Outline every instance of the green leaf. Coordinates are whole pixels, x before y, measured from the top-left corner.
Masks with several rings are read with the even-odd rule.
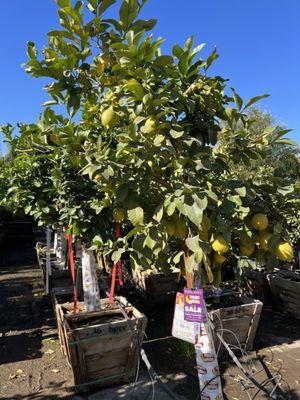
[[[156,241],[152,239],[150,235],[147,235],[144,241],[143,247],[147,246],[149,249],[153,250],[154,246],[155,248],[156,242]]]
[[[195,253],[201,250],[199,240],[199,235],[192,237],[185,240],[187,247],[194,253]]]
[[[217,53],[217,51],[215,47],[213,51],[207,59],[206,62],[205,69],[208,70],[208,69],[212,64],[219,56]]]
[[[239,111],[242,109],[243,101],[239,95],[235,92],[234,88],[231,88],[231,90],[233,93],[234,100],[236,104]]]
[[[42,104],[42,106],[47,107],[53,105],[57,105],[58,103],[58,102],[54,100],[50,100],[45,102]]]
[[[65,8],[66,7],[71,7],[71,5],[70,0],[56,0],[57,3],[59,7]]]
[[[125,237],[125,240],[129,240],[130,238],[134,236],[138,233],[142,231],[143,228],[141,227],[136,227],[130,231]]]
[[[241,188],[236,188],[235,190],[238,194],[239,196],[244,197],[245,197],[247,192],[246,187],[239,187]]]
[[[196,203],[195,202],[191,205],[190,205],[182,203],[178,203],[177,206],[178,209],[182,214],[187,216],[189,220],[193,223],[198,227],[199,227],[202,221],[203,216],[203,212],[202,211]]]
[[[130,29],[135,32],[139,32],[143,30],[148,31],[152,29],[156,25],[157,21],[156,19],[153,19],[149,20],[138,20],[131,25]]]
[[[124,253],[124,249],[118,248],[120,249],[118,249],[112,253],[112,254],[111,258],[115,265],[119,260],[120,260],[123,253]]]
[[[138,226],[143,224],[144,220],[144,213],[142,208],[140,207],[136,207],[136,208],[128,210],[128,217],[130,221],[134,226]]]
[[[178,252],[173,258],[173,261],[175,265],[179,263],[182,256],[183,256],[184,252],[182,251]]]
[[[170,135],[175,139],[177,139],[183,136],[184,135],[184,131],[179,131],[179,132],[173,129],[170,130]]]
[[[164,210],[163,205],[160,204],[156,209],[153,216],[153,219],[159,223],[160,223],[161,220],[163,216],[163,212]]]
[[[158,147],[159,146],[161,145],[165,138],[164,136],[160,134],[161,135],[157,135],[154,140],[154,145]]]
[[[37,57],[37,51],[34,43],[30,41],[28,42],[27,43],[27,53],[30,59],[36,59]]]
[[[206,196],[205,196],[201,198],[198,196],[194,194],[192,197],[195,202],[195,203],[200,210],[203,211],[207,208],[208,204],[208,200]]]
[[[97,7],[98,1],[99,0],[88,0],[88,4],[87,6],[91,11],[95,11]]]
[[[127,30],[137,16],[139,11],[138,2],[137,0],[123,0],[122,4],[120,8],[119,13],[120,18],[123,28],[123,30],[127,31]]]
[[[102,0],[100,3],[100,5],[98,9],[98,14],[101,15],[112,5],[117,2],[115,1],[117,0]]]
[[[140,83],[136,80],[137,79],[132,78],[124,85],[124,89],[126,89],[130,91],[135,94],[138,98],[142,98],[144,94],[144,90]]]
[[[187,74],[189,66],[189,57],[190,55],[188,51],[185,51],[181,56],[178,63],[178,68],[181,73],[181,74],[185,76]]]
[[[246,104],[244,108],[244,110],[251,106],[252,105],[262,99],[269,97],[269,95],[268,94],[265,94],[261,95],[251,98]]]
[[[184,51],[179,45],[175,45],[173,48],[172,53],[173,51],[173,55],[179,59],[180,59],[180,58],[182,55]]]
[[[297,142],[293,140],[286,138],[282,138],[284,139],[280,139],[276,141],[276,144],[281,144],[290,145],[296,147],[298,147],[299,146]]]

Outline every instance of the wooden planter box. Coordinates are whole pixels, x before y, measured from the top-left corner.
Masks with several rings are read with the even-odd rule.
[[[258,299],[262,300],[263,302],[267,301],[270,297],[270,290],[267,278],[267,271],[263,270],[252,270],[248,269],[243,274],[243,279],[245,287],[245,293],[249,296]]]
[[[93,388],[101,388],[130,382],[134,381],[140,351],[138,341],[142,342],[147,321],[146,317],[142,314],[130,304],[122,297],[118,298],[129,319],[125,319],[119,308],[114,305],[108,305],[108,299],[100,300],[104,309],[94,312],[79,312],[73,315],[72,310],[73,304],[68,303],[57,306],[58,311],[62,326],[62,342],[65,346],[65,352],[73,372],[75,386],[77,390],[84,391]],[[78,307],[83,309],[84,304],[80,302]]]
[[[51,295],[54,312],[56,319],[57,327],[58,331],[58,335],[61,351],[64,356],[67,356],[67,347],[66,338],[63,327],[63,317],[60,305],[67,303],[71,303],[73,300],[73,292],[74,294],[73,288],[69,287],[67,288],[55,288],[51,291]]]
[[[71,272],[67,269],[61,269],[61,264],[59,264],[55,261],[51,260],[51,274],[49,278],[49,290],[51,291],[55,288],[64,288],[73,286],[72,278],[71,276]],[[43,273],[44,281],[44,285],[46,281],[46,259],[41,259],[41,266]]]
[[[175,302],[176,293],[178,288],[179,273],[174,273],[168,276],[160,273],[151,274],[147,274],[147,272],[138,269],[132,271],[133,281],[134,285],[148,305],[152,306],[160,304],[170,304]]]
[[[299,309],[300,301],[300,275],[287,271],[280,271],[280,272],[272,274],[267,275],[268,282],[269,282],[272,295],[278,307],[285,311],[295,318],[300,319],[300,307]]]
[[[235,294],[233,296],[240,305],[229,307],[220,308],[209,312],[209,314],[217,331],[233,349],[237,349],[239,346],[239,342],[243,350],[251,350],[253,347],[253,343],[256,333],[263,305],[261,301],[252,299],[242,295]],[[216,349],[219,349],[220,342],[216,335],[214,335]],[[224,348],[222,344],[221,349],[223,352]]]

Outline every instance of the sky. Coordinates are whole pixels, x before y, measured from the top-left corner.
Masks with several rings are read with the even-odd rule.
[[[142,15],[143,19],[158,18],[158,23],[154,30],[154,35],[163,37],[165,41],[163,48],[164,52],[170,52],[174,44],[183,44],[188,36],[193,34],[196,44],[207,43],[203,55],[208,55],[216,45],[220,57],[209,72],[229,79],[229,85],[235,88],[242,98],[248,99],[259,94],[268,93],[270,97],[259,102],[262,109],[269,110],[279,122],[294,130],[288,136],[300,143],[300,53],[299,49],[300,27],[300,0],[205,0],[148,0]],[[42,109],[42,103],[49,99],[43,88],[46,81],[29,77],[21,66],[26,60],[26,44],[28,40],[34,41],[40,50],[47,41],[46,33],[58,26],[57,6],[54,0],[1,0],[0,46],[1,51],[0,74],[0,125],[8,122],[14,125],[19,121],[26,123],[35,122]],[[0,141],[0,152],[5,152],[5,145]]]

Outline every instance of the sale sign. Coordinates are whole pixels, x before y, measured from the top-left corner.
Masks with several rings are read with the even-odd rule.
[[[173,322],[172,329],[172,335],[177,338],[186,341],[190,343],[195,344],[200,333],[200,330],[196,331],[193,323],[187,322],[184,318],[184,293],[177,293],[176,297],[176,301],[175,305]]]
[[[194,290],[188,289],[184,289],[184,317],[185,321],[202,323],[206,321],[206,316],[204,302],[203,289],[198,289]]]

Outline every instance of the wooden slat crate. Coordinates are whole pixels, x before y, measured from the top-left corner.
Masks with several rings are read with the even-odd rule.
[[[178,284],[179,274],[177,272],[167,276],[161,273],[149,274],[145,271],[142,271],[138,269],[134,269],[132,273],[133,277],[133,281],[136,288],[140,293],[148,305],[166,304],[170,304],[175,302],[176,293],[178,288]]]
[[[60,305],[69,302],[73,302],[74,291],[72,287],[66,288],[54,288],[51,292],[51,296],[54,310],[54,314],[56,318],[59,339],[61,351],[64,356],[67,356],[67,347],[66,338],[63,327],[63,317]]]
[[[95,312],[80,312],[76,314],[69,313],[73,304],[68,304],[58,305],[64,338],[63,340],[66,345],[65,353],[67,356],[73,372],[75,386],[78,391],[87,390],[90,388],[100,388],[134,381],[139,355],[139,348],[138,341],[142,342],[147,321],[146,317],[142,314],[130,304],[122,296],[118,298],[129,319],[125,319],[118,307],[108,304],[108,299],[102,299],[101,302],[103,309]],[[83,303],[79,303],[79,308],[83,308]]]
[[[72,278],[71,276],[71,272],[67,269],[61,269],[61,264],[59,264],[55,261],[51,259],[51,274],[49,278],[50,286],[50,291],[54,289],[55,288],[62,288],[69,287],[73,286]],[[46,261],[45,259],[41,259],[41,264],[40,264],[42,269],[44,278],[44,283],[46,279]]]
[[[243,350],[251,350],[253,347],[253,343],[256,333],[263,305],[261,301],[252,299],[242,295],[235,295],[243,304],[241,305],[214,310],[209,313],[216,330],[222,335],[226,343],[228,343],[232,348],[237,349],[239,345],[237,338]],[[220,341],[215,334],[215,345],[218,349]],[[221,350],[225,350],[224,349],[221,345]]]
[[[245,286],[245,293],[249,296],[258,299],[262,300],[263,302],[267,301],[270,297],[270,290],[269,285],[267,279],[267,272],[263,270],[252,270],[250,269],[245,271],[243,274],[243,279]]]
[[[276,273],[267,275],[267,277],[273,297],[276,302],[277,306],[288,313],[295,318],[300,319],[300,310],[299,306],[300,302],[300,275],[287,271],[281,271]]]

